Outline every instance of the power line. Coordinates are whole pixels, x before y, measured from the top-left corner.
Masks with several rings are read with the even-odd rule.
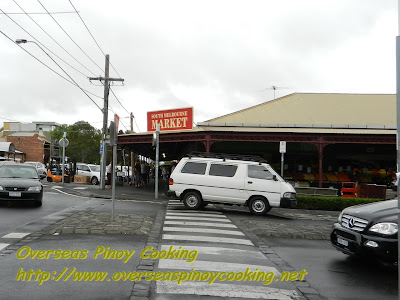
[[[95,62],[93,60],[79,45],[75,42],[72,38],[63,28],[50,13],[39,0],[37,0],[41,6],[45,9],[48,14],[54,21],[62,30],[71,40],[89,59],[90,60],[102,71],[104,70]]]
[[[139,134],[141,132],[138,125],[136,121],[136,119],[133,115],[133,120],[135,121],[136,127],[138,128]]]
[[[68,82],[78,87],[79,87],[77,84],[69,80],[63,76],[43,62],[28,51],[24,48],[20,46],[17,44],[20,48],[30,55],[35,59],[38,61],[53,72]],[[0,31],[1,33],[13,43],[16,44],[15,41],[8,36],[2,31]],[[103,98],[90,92],[91,91],[83,90],[86,92],[93,95],[93,96],[103,99]]]
[[[80,73],[87,78],[88,77],[72,66],[60,57],[51,50],[44,45],[37,39],[20,25],[13,19],[8,15],[1,9],[0,10],[3,14],[4,14],[13,22],[19,27],[32,38],[38,43],[44,47],[44,48],[62,61],[66,64]],[[73,58],[86,69],[87,69],[90,73],[95,74],[92,72],[83,65],[72,56],[71,57]],[[68,51],[67,53],[69,54]]]
[[[118,98],[115,94],[113,90],[110,88],[111,91],[114,96],[123,109],[129,114],[131,113],[122,105],[122,104]]]
[[[71,5],[74,9],[76,13],[79,17],[89,33],[96,44],[104,56],[106,56],[106,55],[102,49],[99,44],[96,40],[86,24],[75,7],[71,1],[72,0],[69,0],[69,1]],[[111,63],[110,64],[115,72],[116,72],[119,77],[122,78],[120,75]]]
[[[60,65],[46,52],[41,48],[39,44],[37,44],[50,59],[67,75],[79,89],[81,89],[84,94],[102,111],[102,110],[92,98],[88,95],[84,89],[79,86],[76,82]],[[17,44],[18,46],[33,57],[37,60],[43,64],[51,70],[68,81],[70,81],[49,67],[34,56],[23,48]],[[10,38],[1,31],[0,32],[12,41]]]
[[[97,41],[91,32],[81,16],[73,4],[71,0],[69,0],[70,3],[73,8],[76,12],[83,24],[89,33],[93,40],[96,44],[104,56],[106,55]],[[111,91],[114,96],[123,109],[129,114],[130,113],[124,106],[111,88],[110,89]],[[114,67],[110,61],[110,64],[119,77],[121,77],[117,70]]]

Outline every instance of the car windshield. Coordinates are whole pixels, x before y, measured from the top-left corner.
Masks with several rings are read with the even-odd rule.
[[[3,165],[0,169],[0,178],[15,178],[34,179],[38,179],[38,175],[36,169],[30,167],[18,166],[13,166]]]
[[[90,169],[95,172],[100,172],[100,166],[98,165],[90,165]]]

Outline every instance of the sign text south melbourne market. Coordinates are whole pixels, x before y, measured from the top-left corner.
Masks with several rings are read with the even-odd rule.
[[[160,111],[147,112],[147,130],[148,132],[156,130],[156,125],[160,124],[160,131],[178,130],[193,129],[193,108],[189,108],[183,108],[175,109]]]

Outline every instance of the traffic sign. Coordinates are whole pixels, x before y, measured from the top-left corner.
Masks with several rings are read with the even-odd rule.
[[[286,153],[286,141],[280,141],[280,153]]]
[[[59,145],[62,147],[67,147],[69,144],[69,140],[64,137],[59,140]]]

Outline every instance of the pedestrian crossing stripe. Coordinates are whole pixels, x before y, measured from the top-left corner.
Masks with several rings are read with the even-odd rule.
[[[187,213],[182,213],[184,214],[177,212],[167,212],[166,216],[194,216],[205,217],[222,218],[227,219],[227,217],[226,216],[221,214],[222,215],[212,215],[204,213],[199,212]]]
[[[0,244],[0,250],[4,249],[5,248],[11,244],[1,243]]]
[[[219,247],[196,246],[182,245],[173,245],[173,247],[178,248],[180,246],[186,250],[190,251],[194,250],[198,251],[200,255],[220,255],[224,257],[231,256],[244,256],[250,257],[261,260],[268,260],[260,251],[256,250],[246,250],[233,248]],[[172,245],[162,245],[160,250],[164,250],[168,251]]]
[[[222,237],[204,236],[197,236],[181,235],[167,234],[163,234],[161,239],[167,240],[188,241],[210,242],[221,243],[237,244],[244,245],[249,245],[254,246],[254,245],[250,240],[244,239],[239,239]]]
[[[168,216],[164,217],[167,219],[184,220],[189,220],[206,221],[223,222],[228,222],[228,223],[232,222],[228,219],[218,219],[218,217],[212,217],[214,216],[206,217],[195,217],[188,215],[190,216]]]
[[[208,215],[224,215],[220,212],[207,210],[181,210],[171,209],[167,209],[167,213],[170,212],[179,213],[183,215],[186,214],[194,213],[194,212],[207,214]]]
[[[163,259],[159,261],[158,269],[184,270],[190,270],[195,269],[196,271],[200,271],[227,272],[233,272],[235,273],[244,272],[248,269],[253,272],[257,270],[260,272],[270,273],[271,272],[279,277],[281,274],[277,269],[271,266],[252,265],[248,264],[232,263],[223,262],[207,261],[196,260],[190,264],[185,260],[167,259]]]
[[[2,237],[3,238],[17,238],[15,239],[23,238],[31,233],[17,233],[13,232],[11,233],[10,233]]]
[[[178,286],[176,282],[166,281],[158,281],[156,287],[156,293],[163,294],[183,294],[188,295],[211,296],[215,296],[227,298],[229,299],[234,298],[263,299],[275,299],[284,300],[301,299],[300,295],[298,294],[296,290],[282,289],[265,286],[252,286],[246,285],[214,283],[210,286],[208,282],[183,282]]]
[[[203,222],[199,222],[183,221],[179,221],[167,220],[163,223],[166,225],[178,225],[197,226],[218,227],[223,228],[237,228],[237,226],[233,224],[223,223],[218,223],[206,222],[208,223]]]
[[[182,232],[191,232],[210,233],[216,234],[233,235],[237,235],[244,236],[244,234],[243,233],[239,231],[225,230],[216,229],[198,228],[191,228],[173,227],[163,227],[163,231]]]

